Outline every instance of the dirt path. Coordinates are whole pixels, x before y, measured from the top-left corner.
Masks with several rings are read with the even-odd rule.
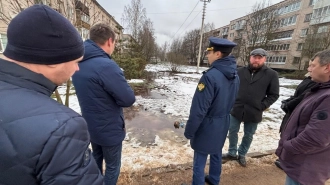
[[[257,159],[248,158],[248,166],[245,168],[241,167],[236,161],[230,161],[224,164],[223,165],[221,179],[221,185],[284,185],[285,179],[285,173],[274,165],[273,166],[273,162],[277,156],[273,155]],[[191,164],[186,164],[184,165],[170,165],[166,167],[154,169],[145,170],[141,172],[137,173],[121,173],[119,178],[118,185],[181,185],[181,183],[186,183],[190,185],[192,176],[192,168]],[[330,185],[330,181],[329,181],[324,185]]]

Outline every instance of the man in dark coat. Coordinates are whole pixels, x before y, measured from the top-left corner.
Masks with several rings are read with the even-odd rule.
[[[295,91],[294,95],[287,99],[282,101],[282,105],[281,106],[282,110],[286,113],[283,118],[282,122],[280,126],[280,131],[281,133],[284,127],[285,127],[288,120],[296,106],[302,101],[306,93],[310,91],[310,89],[317,83],[313,81],[312,80],[310,76],[307,76],[297,87]],[[275,161],[275,165],[280,168],[282,169],[280,165],[280,161],[278,159]],[[311,64],[312,60],[308,63]]]
[[[80,71],[76,72],[73,77],[73,81],[83,116],[86,120],[88,125],[88,129],[91,136],[91,143],[93,151],[93,155],[101,171],[103,171],[102,166],[104,159],[106,164],[105,177],[105,185],[115,185],[117,181],[120,172],[121,162],[122,142],[125,137],[125,125],[122,107],[130,107],[135,101],[135,96],[133,91],[127,82],[122,71],[116,63],[110,56],[114,50],[115,46],[115,33],[108,25],[101,23],[93,26],[90,31],[90,40],[85,41],[85,54],[83,60],[79,63]]]
[[[7,30],[8,42],[4,54],[4,59],[0,59],[0,144],[1,148],[0,157],[0,184],[9,185],[87,185],[103,185],[103,178],[88,147],[90,142],[85,120],[77,113],[54,100],[50,97],[57,86],[67,81],[75,71],[79,69],[78,64],[84,53],[83,42],[75,27],[64,17],[50,7],[43,5],[34,5],[22,11],[12,19]]]
[[[194,150],[193,185],[204,185],[205,181],[210,184],[214,185],[219,184],[221,171],[221,158],[222,150],[228,130],[230,121],[230,112],[235,100],[239,85],[239,79],[236,70],[236,61],[234,57],[229,55],[236,44],[226,39],[211,37],[207,56],[211,68],[206,71],[204,71],[196,89],[192,102],[189,118],[187,122],[184,134],[187,139],[190,139],[191,146]],[[204,169],[208,155],[210,155],[210,162],[209,175],[204,178]]]
[[[238,159],[239,164],[244,167],[246,166],[245,156],[250,148],[257,126],[262,120],[263,111],[272,105],[279,97],[279,81],[277,73],[263,64],[266,62],[267,52],[260,48],[252,51],[251,53],[249,65],[238,69],[238,73],[240,80],[240,85],[238,95],[232,110],[228,138],[229,136],[229,146],[228,153],[224,154],[222,158],[229,160],[234,160]],[[241,122],[244,122],[244,135],[238,149],[237,150],[238,134]]]
[[[330,178],[330,105],[330,50],[326,50],[316,54],[313,61],[308,70],[309,70],[312,80],[319,84],[312,87],[310,92],[306,94],[304,98],[294,110],[287,122],[281,133],[281,138],[276,153],[280,160],[281,166],[287,175],[286,180],[286,185],[295,185],[299,184],[308,185],[324,185],[326,181]]]

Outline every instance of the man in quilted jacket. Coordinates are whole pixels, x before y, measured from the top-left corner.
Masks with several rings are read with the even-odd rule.
[[[78,63],[82,58],[84,51],[83,42],[78,32],[69,21],[56,11],[45,5],[34,5],[22,11],[10,22],[7,32],[8,42],[4,53],[4,59],[0,59],[0,159],[0,184],[11,185],[26,185],[103,185],[102,177],[88,147],[90,141],[85,120],[77,113],[65,106],[58,103],[50,97],[57,87],[68,80],[78,68]]]

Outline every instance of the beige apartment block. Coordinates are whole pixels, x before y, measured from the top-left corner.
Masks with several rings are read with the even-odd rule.
[[[19,0],[15,1],[9,0],[0,0],[0,57],[7,43],[7,38],[6,33],[7,27],[11,19],[17,15],[21,10],[34,4],[43,4],[47,5],[51,7],[60,13],[68,19],[77,29],[84,41],[89,38],[89,31],[90,27],[97,23],[102,22],[107,24],[115,31],[116,35],[116,40],[122,39],[123,31],[123,27],[116,21],[114,17],[107,12],[96,0]],[[25,30],[28,31],[34,31],[32,30]]]
[[[275,9],[278,12],[276,16],[278,27],[274,32],[277,37],[271,40],[265,49],[268,51],[267,65],[272,68],[296,70],[303,69],[308,64],[309,58],[305,57],[302,57],[302,50],[305,39],[311,26],[319,25],[317,33],[325,32],[329,32],[330,14],[330,0],[286,0],[273,5],[267,8]],[[246,37],[246,32],[251,31],[245,29],[246,20],[248,16],[248,15],[233,20],[227,25],[216,29],[206,34],[222,38],[226,38],[240,44],[240,40]],[[238,65],[241,66],[246,65],[238,56]]]

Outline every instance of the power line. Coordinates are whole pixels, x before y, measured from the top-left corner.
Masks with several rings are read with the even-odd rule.
[[[173,36],[174,39],[175,36],[184,24],[194,10],[197,6],[199,2],[199,0],[198,1],[193,9],[185,20],[181,25],[180,27]]]
[[[184,33],[191,24],[197,17],[202,11],[203,10],[199,11],[198,15],[197,13],[196,16],[194,18],[186,27],[180,34],[181,35]]]
[[[209,10],[207,11],[212,11],[227,10],[231,10],[245,8],[250,7],[254,7],[252,6],[246,6],[244,7],[230,8],[226,8],[218,9]],[[167,14],[182,13],[189,13],[187,12],[155,12],[153,13],[145,13],[148,14]],[[199,12],[197,11],[191,11],[194,12]]]
[[[192,13],[187,11],[185,12],[159,12],[145,13],[148,14],[177,14],[175,13],[179,14],[188,13]],[[212,11],[227,10],[232,10],[244,8],[252,7],[254,6],[244,6],[244,7],[228,8],[216,9],[209,10],[207,11]],[[119,14],[123,14],[121,13],[111,13],[114,15]],[[198,11],[191,11],[194,12],[200,12]]]

